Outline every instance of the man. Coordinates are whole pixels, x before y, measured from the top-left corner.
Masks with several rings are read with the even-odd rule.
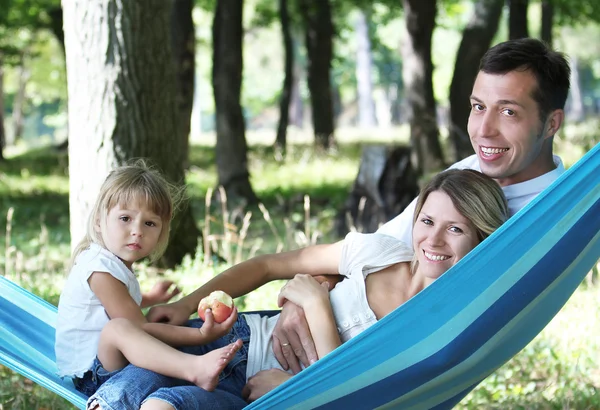
[[[489,49],[481,60],[479,73],[475,81],[470,99],[471,111],[468,123],[468,131],[475,154],[455,164],[449,168],[469,168],[479,170],[497,180],[502,187],[509,204],[511,215],[519,211],[565,171],[560,157],[553,155],[553,138],[564,121],[564,107],[569,89],[570,68],[564,56],[552,50],[539,40],[528,38],[503,42]],[[283,369],[291,369],[295,373],[301,370],[300,362],[306,366],[316,361],[317,356],[302,310],[286,302],[273,336],[274,351]],[[380,228],[378,232],[397,237],[407,243],[412,243],[412,225],[416,198],[401,214]],[[251,399],[257,397],[259,381],[256,379],[250,383],[248,393]],[[278,380],[285,377],[278,375],[264,375],[266,384],[272,383],[268,376]],[[262,387],[260,393],[269,389]]]

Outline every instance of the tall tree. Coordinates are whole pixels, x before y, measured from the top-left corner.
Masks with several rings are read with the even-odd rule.
[[[507,0],[509,5],[509,40],[529,37],[528,30],[528,10],[529,0]]]
[[[177,80],[177,107],[179,111],[179,121],[181,125],[180,135],[185,140],[181,142],[183,151],[182,155],[185,160],[184,168],[187,168],[189,156],[189,138],[191,126],[191,117],[193,108],[195,83],[195,51],[196,47],[195,34],[195,28],[192,15],[194,5],[193,0],[174,0],[171,15],[171,21],[170,25],[171,33],[171,41],[176,70]]]
[[[467,123],[470,111],[469,98],[478,70],[480,60],[490,45],[493,38],[497,31],[505,0],[479,0],[475,3],[473,13],[463,32],[462,39],[456,57],[453,77],[450,87],[449,99],[450,105],[450,117],[449,134],[454,153],[454,160],[458,161],[472,154],[472,148],[467,130]]]
[[[184,184],[184,149],[177,103],[177,82],[170,41],[169,24],[172,3],[163,1],[149,2],[142,0],[109,0],[101,2],[92,2],[85,0],[64,0],[62,4],[65,24],[65,45],[68,81],[70,208],[72,243],[76,243],[84,234],[86,216],[101,184],[109,170],[137,157],[149,158],[171,181]],[[179,262],[185,253],[194,252],[200,235],[189,208],[183,208],[172,227],[172,240],[163,261],[167,266]]]
[[[405,33],[402,46],[403,64],[403,78],[406,98],[409,106],[410,137],[413,153],[413,160],[414,166],[418,173],[438,170],[444,166],[443,154],[439,139],[439,132],[436,113],[436,102],[434,97],[432,77],[433,71],[433,65],[431,57],[431,44],[437,10],[436,0],[402,0],[405,14]]]
[[[4,71],[3,62],[0,57],[0,161],[4,160],[4,149],[6,145],[6,139],[4,123]]]
[[[280,116],[277,131],[275,147],[285,154],[287,143],[287,129],[289,121],[290,107],[290,103],[292,94],[294,61],[294,50],[293,39],[291,34],[290,19],[288,8],[287,0],[279,0],[279,12],[284,50],[284,77],[280,99]]]
[[[251,186],[247,160],[247,143],[245,137],[245,122],[240,101],[243,65],[242,43],[243,39],[243,0],[219,0],[216,4],[212,29],[213,39],[213,61],[212,74],[213,88],[216,112],[216,158],[218,178],[218,183],[223,186],[230,198],[244,198],[250,202],[256,202],[256,197]]]
[[[554,15],[554,7],[553,0],[542,0],[541,5],[542,12],[541,19],[541,33],[540,35],[541,39],[549,45],[552,46],[553,38],[552,34]]]
[[[377,121],[375,111],[375,103],[373,99],[372,66],[373,66],[371,48],[371,42],[369,36],[369,30],[367,16],[361,9],[357,14],[355,22],[355,29],[357,44],[356,73],[358,101],[358,123],[360,127],[373,127],[377,125]]]
[[[300,6],[305,26],[305,44],[308,58],[307,67],[307,77],[311,106],[315,140],[316,147],[329,148],[334,145],[334,118],[332,88],[330,73],[333,54],[333,40],[334,30],[330,0],[311,1],[307,0],[300,0]]]

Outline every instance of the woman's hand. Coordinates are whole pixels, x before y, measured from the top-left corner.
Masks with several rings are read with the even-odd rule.
[[[281,290],[278,297],[278,306],[282,307],[285,302],[289,300],[303,309],[317,301],[329,300],[329,283],[327,282],[319,283],[312,275],[302,274],[297,274],[293,279],[289,281]]]
[[[166,323],[174,325],[183,325],[189,320],[190,312],[187,306],[179,301],[170,304],[155,306],[148,311],[146,317],[149,322],[153,322]]]

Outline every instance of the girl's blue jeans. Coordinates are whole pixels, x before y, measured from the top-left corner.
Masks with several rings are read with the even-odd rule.
[[[218,348],[226,346],[238,339],[242,339],[243,345],[236,355],[226,367],[220,376],[219,383],[215,391],[209,392],[185,381],[161,375],[135,366],[129,365],[108,379],[88,400],[88,407],[96,401],[103,410],[138,409],[146,400],[156,399],[168,402],[175,410],[191,410],[200,409],[213,410],[221,409],[226,410],[240,409],[247,405],[241,394],[246,381],[246,371],[250,334],[250,330],[244,318],[241,314],[229,334],[211,343],[200,346],[186,347],[179,350],[196,355],[201,355]],[[200,328],[203,323],[199,318],[188,322],[189,327]]]

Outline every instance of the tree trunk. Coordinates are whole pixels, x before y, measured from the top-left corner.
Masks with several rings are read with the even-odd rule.
[[[528,19],[527,17],[529,0],[507,0],[509,4],[509,38],[510,40],[529,37],[528,30]]]
[[[403,0],[406,23],[402,49],[403,59],[403,79],[406,98],[409,105],[409,117],[414,168],[418,173],[438,170],[444,167],[443,155],[439,139],[439,132],[437,124],[436,104],[433,92],[432,76],[433,72],[433,66],[431,58],[431,43],[437,9],[435,0]]]
[[[218,177],[218,183],[223,186],[229,198],[238,199],[242,198],[250,202],[256,202],[257,199],[250,184],[247,160],[247,143],[245,137],[245,122],[240,104],[243,64],[242,44],[243,38],[243,0],[218,0],[213,23],[213,63],[212,74],[214,95],[216,111],[216,130],[217,134],[216,149],[216,158]]]
[[[334,144],[334,120],[332,91],[330,73],[333,50],[332,42],[334,31],[331,12],[330,0],[321,0],[314,2],[307,0],[301,0],[301,10],[305,24],[305,42],[308,60],[307,66],[308,78],[308,86],[310,95],[313,125],[314,129],[315,143],[318,148],[331,148]]]
[[[289,120],[290,104],[292,88],[294,61],[294,50],[290,27],[290,20],[288,10],[287,0],[279,0],[279,10],[282,33],[285,60],[284,65],[284,78],[280,100],[280,114],[275,145],[276,149],[285,154],[287,142],[287,129]]]
[[[30,71],[25,66],[24,56],[21,54],[20,63],[17,69],[17,73],[18,87],[14,97],[12,117],[13,127],[13,143],[17,143],[22,138],[24,129],[24,113],[26,97],[26,88],[30,75]]]
[[[4,161],[4,149],[6,145],[6,137],[4,123],[4,71],[3,62],[0,58],[0,161]]]
[[[573,54],[570,59],[571,70],[570,89],[570,100],[569,119],[577,123],[583,121],[585,117],[583,96],[579,72],[579,58]]]
[[[110,0],[102,2],[90,2],[86,0],[63,0],[68,89],[69,137],[70,222],[72,244],[77,243],[84,235],[87,215],[102,183],[109,171],[133,158],[149,158],[172,182],[184,184],[184,154],[177,102],[177,77],[170,44],[169,19],[171,8],[171,2],[135,0]],[[172,225],[172,240],[163,260],[164,265],[172,266],[186,254],[195,252],[200,234],[189,208],[184,208]]]
[[[365,14],[359,10],[355,23],[355,27],[357,46],[357,58],[356,71],[358,104],[358,125],[362,128],[370,128],[377,126],[377,121],[375,111],[375,104],[373,98],[372,67],[371,43],[369,37],[368,21]]]
[[[541,29],[541,40],[547,43],[551,48],[552,46],[553,39],[552,32],[554,16],[554,9],[553,0],[542,0],[542,6]]]
[[[189,140],[191,125],[191,118],[194,100],[195,70],[195,29],[192,14],[194,5],[193,0],[174,0],[171,15],[171,41],[174,59],[177,72],[177,108],[179,112],[179,120],[181,127],[182,144],[184,163],[184,169],[187,169],[189,165]]]
[[[294,58],[292,84],[290,107],[289,111],[290,115],[289,119],[291,125],[293,125],[300,129],[304,128],[304,104],[301,93],[300,86],[303,75],[303,67],[300,61],[300,55],[298,42],[293,36]]]
[[[467,124],[470,111],[469,100],[473,85],[479,69],[479,62],[489,47],[494,36],[497,31],[505,0],[480,0],[475,4],[474,12],[464,30],[461,42],[456,56],[454,72],[450,88],[449,98],[450,106],[450,115],[449,134],[451,143],[454,149],[454,160],[458,161],[474,153],[472,148],[467,130]]]

